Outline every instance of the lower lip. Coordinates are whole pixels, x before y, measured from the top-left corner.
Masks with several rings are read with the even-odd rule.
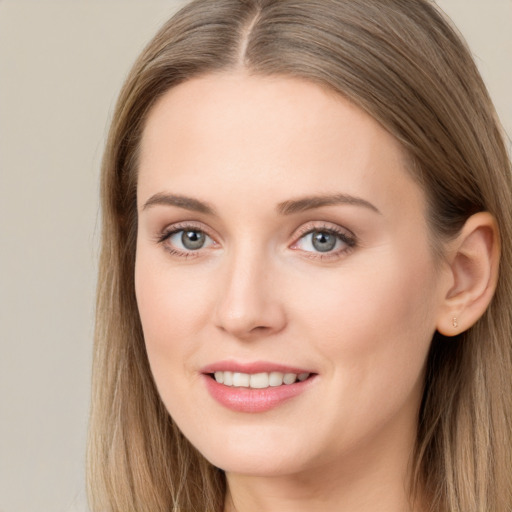
[[[204,375],[207,388],[211,396],[219,403],[225,407],[235,412],[254,413],[258,413],[267,411],[277,407],[292,398],[297,396],[306,390],[314,379],[313,375],[304,381],[288,385],[284,384],[280,386],[257,389],[226,386],[217,382],[208,375]]]

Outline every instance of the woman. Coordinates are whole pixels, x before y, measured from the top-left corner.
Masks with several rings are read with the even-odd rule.
[[[163,27],[137,61],[120,95],[105,154],[102,179],[103,241],[100,267],[89,458],[89,490],[92,511],[246,511],[253,510],[508,511],[512,509],[510,402],[512,266],[511,169],[496,115],[467,48],[429,1],[317,0],[305,3],[288,0],[197,0],[189,4]]]

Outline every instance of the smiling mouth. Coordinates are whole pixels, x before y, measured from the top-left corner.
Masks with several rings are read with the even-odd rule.
[[[252,374],[239,372],[225,371],[217,371],[207,374],[218,383],[227,387],[240,388],[263,389],[274,387],[286,386],[305,381],[313,375],[312,373],[297,373],[267,372],[254,373]]]

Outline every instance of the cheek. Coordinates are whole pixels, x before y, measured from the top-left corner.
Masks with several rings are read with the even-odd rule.
[[[155,256],[141,249],[138,253],[135,268],[135,288],[138,307],[149,361],[158,388],[172,377],[176,369],[190,371],[184,364],[196,349],[199,337],[198,333],[208,320],[208,304],[210,295],[205,280],[196,274],[192,275],[187,269],[170,272],[167,259],[161,255]],[[162,395],[166,394],[164,389],[160,389]]]
[[[315,288],[304,282],[301,290],[296,290],[298,308],[295,317],[301,319],[300,331],[307,332],[307,337],[315,343],[316,347],[330,363],[330,371],[345,382],[349,379],[354,387],[401,385],[407,387],[413,385],[421,374],[435,328],[435,276],[429,261],[407,259],[382,255],[369,265],[365,260],[316,281]]]
[[[197,368],[193,367],[192,362],[200,349],[204,336],[201,332],[209,319],[213,294],[204,275],[200,276],[197,271],[186,269],[171,270],[166,258],[157,257],[140,249],[138,254],[135,269],[135,289],[149,363],[155,384],[162,401],[174,420],[184,432],[200,432],[195,435],[200,439],[208,437],[208,433],[204,431],[209,423],[205,411],[196,405],[202,397],[197,393],[202,387],[198,381]]]
[[[384,325],[392,326],[401,330],[409,325],[423,325],[432,320],[433,302],[435,291],[435,278],[431,268],[427,263],[411,265],[410,261],[398,259],[386,262],[384,258],[380,258],[368,265],[363,261],[357,264],[322,274],[317,274],[313,279],[309,275],[302,279],[290,295],[297,297],[298,317],[308,318],[330,337],[342,337],[346,329],[367,330],[382,327],[381,333],[384,337],[387,331],[383,329]]]
[[[400,429],[401,433],[413,431],[422,394],[425,363],[435,326],[433,301],[429,301],[429,294],[434,295],[433,280],[428,265],[413,268],[399,260],[385,261],[381,257],[379,265],[363,265],[364,271],[359,272],[355,265],[335,278],[318,280],[314,288],[303,282],[303,290],[296,293],[298,307],[295,316],[301,322],[296,327],[297,337],[306,338],[325,363],[321,369],[327,383],[324,400],[318,404],[320,417],[326,418],[325,425],[335,426],[329,437],[333,449],[363,444],[385,427],[403,421],[409,430]]]

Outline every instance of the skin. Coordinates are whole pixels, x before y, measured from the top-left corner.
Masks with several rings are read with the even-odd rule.
[[[185,435],[209,461],[226,471],[229,489],[225,511],[370,511],[413,511],[406,494],[428,347],[439,321],[451,322],[445,299],[454,282],[453,272],[435,265],[425,218],[425,194],[409,175],[401,146],[375,120],[342,98],[306,81],[280,77],[257,77],[235,72],[196,78],[167,91],[150,113],[142,140],[138,185],[139,218],[136,266],[136,293],[151,367],[162,401]],[[226,409],[209,396],[199,369],[226,358],[243,362],[268,361],[309,369],[317,374],[310,386],[298,396],[264,413],[241,413]],[[332,204],[284,215],[275,209],[283,202],[322,194],[345,194],[366,200],[375,208],[357,204]],[[319,253],[306,233],[311,230],[337,230],[354,240],[353,247],[339,239],[333,252]],[[184,196],[210,204],[216,214],[168,204],[147,204],[157,193]],[[185,250],[178,235],[162,240],[167,231],[186,227],[209,235],[201,250]]]

